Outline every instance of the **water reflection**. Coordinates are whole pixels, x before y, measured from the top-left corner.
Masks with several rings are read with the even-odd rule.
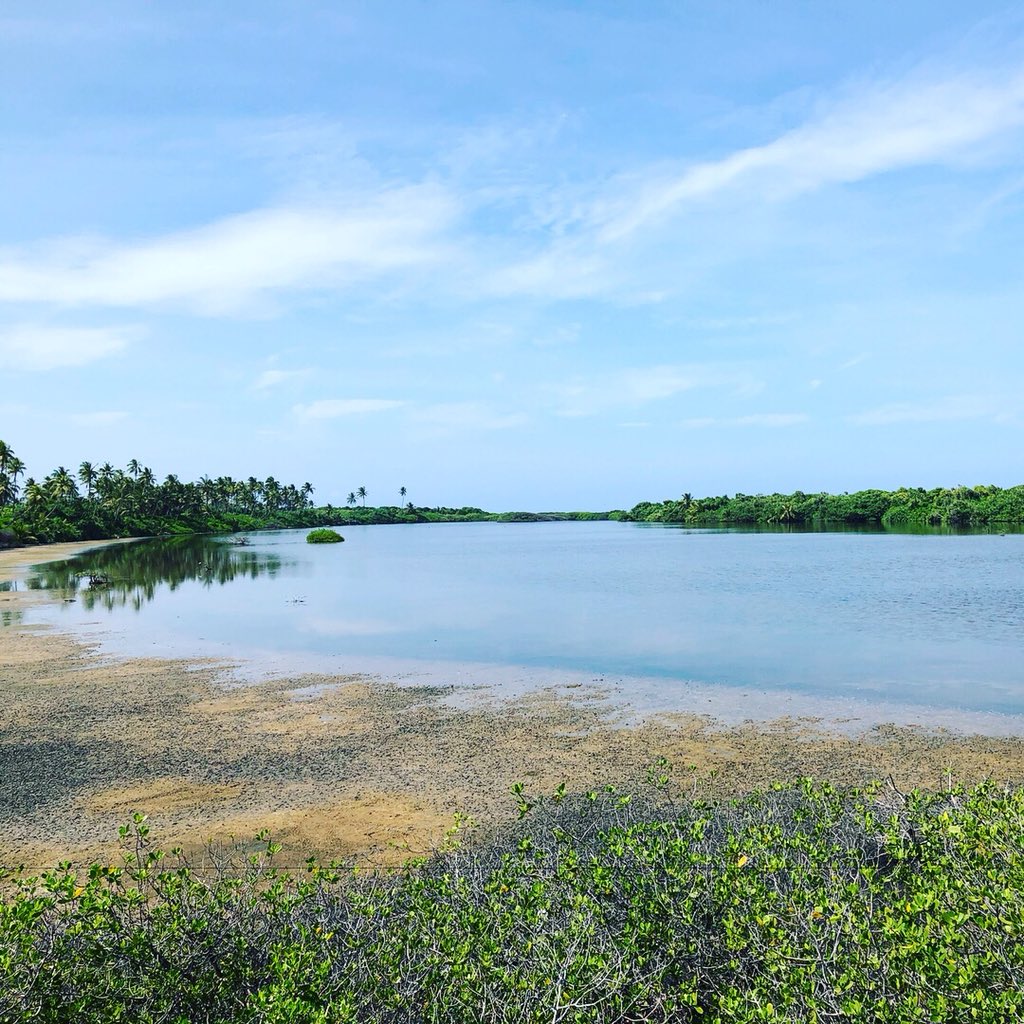
[[[226,584],[240,577],[275,576],[283,565],[279,555],[251,549],[241,543],[206,537],[187,537],[115,545],[96,549],[68,560],[35,566],[26,581],[29,590],[57,591],[65,601],[78,599],[85,609],[104,608],[108,610],[129,607],[139,610],[154,598],[162,585],[173,591],[184,583],[195,581],[206,587]]]

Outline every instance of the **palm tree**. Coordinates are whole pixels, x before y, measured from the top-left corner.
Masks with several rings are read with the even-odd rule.
[[[142,468],[141,464],[139,463],[137,459],[133,458],[129,462],[127,467],[129,472],[137,480]]]
[[[18,487],[17,483],[18,477],[25,471],[25,464],[8,449],[6,460],[6,472],[0,472],[0,507],[14,503],[18,496]]]
[[[367,496],[367,492],[365,487],[360,486],[356,493],[359,498],[364,506],[365,508],[365,500]]]
[[[31,509],[45,500],[46,494],[42,486],[32,478],[27,478],[25,485],[25,499],[26,503]]]
[[[407,490],[405,486],[401,486],[399,491],[400,497],[404,500],[407,494]]]
[[[91,501],[93,497],[93,489],[97,479],[97,472],[91,463],[87,461],[83,461],[80,465],[78,472],[78,480],[86,487],[87,493],[87,499]]]
[[[15,459],[15,454],[8,444],[0,439],[0,475],[7,475],[10,460]]]
[[[78,496],[77,487],[74,479],[64,466],[59,466],[44,482],[50,497],[56,502],[70,500]]]
[[[353,507],[356,503],[356,496],[355,492],[349,492],[346,500],[346,504]]]

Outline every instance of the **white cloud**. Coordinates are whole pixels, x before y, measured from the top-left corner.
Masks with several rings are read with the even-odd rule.
[[[327,399],[294,406],[293,411],[300,419],[311,420],[330,419],[384,411],[400,407],[406,403],[402,401],[385,399]]]
[[[556,395],[558,415],[572,417],[595,415],[618,407],[638,407],[672,398],[693,389],[720,388],[735,394],[749,395],[761,390],[762,383],[745,371],[711,365],[669,365],[638,368],[629,368],[589,379],[579,378],[551,389]]]
[[[81,413],[71,414],[70,419],[76,426],[87,427],[95,427],[110,426],[120,422],[127,418],[128,413],[121,411],[108,411]]]
[[[210,315],[238,312],[263,295],[283,291],[341,287],[357,279],[433,262],[449,251],[439,237],[455,217],[453,200],[435,186],[396,188],[364,200],[334,207],[281,207],[262,209],[222,219],[206,226],[134,244],[67,240],[30,252],[6,250],[0,253],[0,301],[141,307],[177,303]]]
[[[991,397],[968,396],[945,396],[932,400],[916,403],[904,402],[892,403],[858,414],[848,416],[847,421],[860,426],[881,426],[899,423],[922,423],[974,419],[997,416],[1004,411]]]
[[[305,369],[301,370],[264,370],[252,385],[255,390],[263,390],[272,388],[287,382],[302,379],[309,376],[310,370]]]
[[[569,299],[587,297],[604,291],[609,283],[608,267],[604,259],[588,246],[584,252],[573,242],[559,243],[548,250],[519,261],[513,261],[495,270],[484,282],[485,291],[498,296],[526,294],[551,299]]]
[[[861,353],[843,362],[839,367],[840,370],[846,370],[858,365],[868,358],[868,353]]]
[[[442,403],[427,406],[415,412],[414,417],[417,421],[443,430],[460,431],[491,430],[510,429],[528,423],[528,417],[521,413],[506,413],[498,412],[485,403],[473,401]]]
[[[699,429],[732,427],[781,428],[799,425],[808,421],[809,417],[802,413],[763,413],[732,417],[719,418],[715,417],[700,417],[692,418],[682,421],[681,426],[687,429]]]
[[[1024,74],[1016,71],[1003,77],[957,74],[941,79],[916,76],[863,89],[767,144],[739,150],[722,159],[696,164],[678,176],[653,182],[625,203],[601,225],[598,238],[608,243],[668,215],[683,203],[705,200],[729,189],[743,189],[762,199],[786,198],[831,184],[849,183],[905,167],[940,163],[955,159],[971,147],[1024,123]]]
[[[806,414],[798,413],[767,413],[747,415],[724,421],[727,425],[732,425],[742,427],[760,427],[773,428],[794,426],[806,422],[809,418]]]
[[[125,349],[131,340],[139,335],[138,329],[130,327],[68,328],[29,324],[22,324],[0,329],[0,370],[42,371],[83,366],[113,355]]]

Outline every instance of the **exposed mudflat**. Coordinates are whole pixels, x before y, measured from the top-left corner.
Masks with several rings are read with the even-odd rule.
[[[517,780],[539,794],[567,781],[570,788],[641,785],[646,767],[661,754],[674,763],[676,780],[705,793],[736,793],[801,774],[847,783],[889,776],[902,788],[977,781],[1024,782],[1024,737],[965,735],[910,727],[878,726],[859,734],[838,732],[819,720],[790,718],[725,727],[699,715],[660,715],[637,725],[620,723],[606,701],[553,688],[507,704],[461,707],[448,700],[451,688],[398,686],[374,678],[304,675],[241,685],[225,683],[224,665],[162,660],[109,661],[66,635],[22,623],[21,612],[44,594],[0,590],[0,864],[46,867],[65,857],[76,862],[110,856],[117,845],[117,829],[135,812],[147,814],[158,842],[199,851],[210,838],[248,841],[263,827],[285,844],[285,860],[298,863],[310,854],[394,863],[439,844],[458,811],[486,824],[515,814],[508,787]],[[0,552],[0,582],[49,557],[66,557],[82,544]]]

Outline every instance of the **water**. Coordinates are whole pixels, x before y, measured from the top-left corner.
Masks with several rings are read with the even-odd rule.
[[[907,535],[876,533],[777,533],[705,531],[602,522],[346,527],[342,545],[307,545],[304,530],[250,534],[244,546],[206,539],[117,546],[68,562],[39,567],[27,582],[63,599],[34,606],[33,618],[83,632],[113,654],[243,659],[251,671],[366,671],[464,681],[531,680],[533,685],[577,679],[613,682],[637,707],[684,707],[698,694],[713,693],[738,709],[797,697],[1017,715],[1024,712],[1024,535]],[[105,573],[110,583],[93,590],[75,572]]]

